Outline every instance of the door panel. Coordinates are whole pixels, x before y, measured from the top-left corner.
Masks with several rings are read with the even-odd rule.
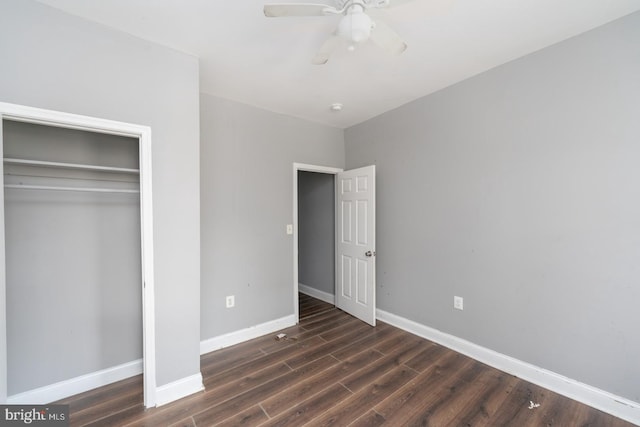
[[[368,166],[337,174],[336,196],[338,209],[337,216],[337,251],[336,256],[339,267],[336,273],[336,306],[341,309],[370,324],[375,326],[375,166]]]
[[[341,295],[347,298],[351,298],[352,292],[351,293],[352,286],[351,282],[352,276],[352,260],[350,257],[342,255],[342,278],[340,291],[340,295]]]
[[[352,243],[352,233],[351,229],[352,223],[351,219],[352,205],[352,201],[342,201],[342,213],[341,217],[342,219],[340,223],[342,230],[341,238],[341,242],[348,244]]]

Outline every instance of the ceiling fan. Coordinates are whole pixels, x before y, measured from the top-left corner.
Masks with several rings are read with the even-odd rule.
[[[264,6],[264,14],[268,17],[285,17],[343,15],[335,32],[323,44],[320,49],[312,60],[312,64],[321,65],[327,63],[332,52],[346,42],[349,50],[354,50],[356,45],[370,40],[384,50],[392,54],[399,55],[407,49],[407,44],[401,39],[399,35],[383,22],[377,19],[375,21],[365,12],[370,9],[379,9],[406,3],[413,0],[336,0],[336,6],[321,4],[296,3],[286,4],[268,4]]]

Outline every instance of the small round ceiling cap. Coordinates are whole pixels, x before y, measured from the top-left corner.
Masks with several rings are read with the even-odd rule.
[[[330,107],[331,111],[338,112],[342,110],[343,106],[343,104],[341,103],[333,103]]]

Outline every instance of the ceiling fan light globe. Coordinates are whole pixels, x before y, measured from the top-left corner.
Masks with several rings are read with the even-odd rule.
[[[363,42],[369,39],[371,33],[371,29],[373,24],[371,18],[364,12],[358,10],[354,10],[342,18],[339,24],[338,31],[339,35],[355,43]]]

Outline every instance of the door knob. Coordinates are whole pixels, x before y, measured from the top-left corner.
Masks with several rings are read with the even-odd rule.
[[[365,254],[365,256],[370,257],[375,256],[375,252],[369,251],[368,250]]]

